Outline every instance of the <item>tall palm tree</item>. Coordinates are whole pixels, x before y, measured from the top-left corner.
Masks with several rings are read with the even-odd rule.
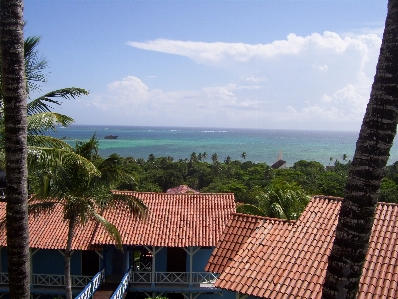
[[[355,154],[350,169],[345,189],[345,195],[339,216],[335,239],[329,259],[326,278],[323,288],[323,298],[356,298],[363,266],[368,248],[369,240],[374,220],[374,215],[385,167],[389,157],[389,152],[396,134],[398,114],[398,0],[388,0],[388,10],[380,53],[369,101],[357,142]]]
[[[62,204],[64,211],[64,218],[68,223],[68,233],[67,242],[65,250],[65,290],[67,299],[71,299],[72,295],[70,267],[71,248],[74,232],[78,224],[84,225],[87,221],[91,220],[95,221],[104,226],[107,231],[115,240],[118,248],[122,250],[122,239],[116,227],[106,220],[101,214],[104,209],[112,207],[125,208],[133,215],[142,218],[145,216],[147,208],[141,200],[132,196],[111,194],[110,190],[111,182],[118,177],[111,175],[112,171],[109,166],[112,162],[105,160],[100,164],[102,172],[92,174],[88,174],[85,168],[81,167],[80,163],[64,163],[58,166],[56,170],[37,177],[41,181],[35,191],[35,195],[30,201],[30,212],[35,213],[50,210],[57,204]],[[92,139],[85,143],[78,143],[75,150],[84,152],[86,156],[96,158],[92,153],[98,152],[98,143],[93,135]]]
[[[50,92],[26,104],[26,93],[39,87],[39,82],[46,82],[42,70],[46,65],[46,61],[38,57],[35,49],[40,39],[34,37],[26,39],[24,43],[25,54],[22,64],[26,65],[23,85],[25,104],[22,108],[24,112],[25,122],[25,142],[29,145],[25,149],[26,158],[13,158],[13,162],[18,161],[24,165],[25,173],[20,171],[20,175],[25,174],[25,181],[27,177],[26,165],[31,175],[39,171],[43,175],[44,189],[49,187],[50,178],[61,165],[68,165],[78,167],[81,173],[85,173],[88,178],[101,174],[88,159],[74,152],[72,147],[60,140],[44,135],[50,130],[55,130],[56,123],[66,127],[73,122],[72,118],[52,111],[50,104],[61,105],[57,98],[72,99],[88,93],[84,89],[76,88],[66,88]],[[13,148],[10,154],[8,148],[13,144],[7,131],[8,120],[11,114],[7,90],[7,75],[3,75],[8,70],[6,66],[10,60],[7,55],[1,55],[1,61],[7,62],[2,64],[2,75],[0,79],[2,83],[0,91],[0,102],[4,103],[0,108],[0,167],[6,166],[6,175],[11,177],[8,181],[16,185],[16,183],[25,184],[24,204],[20,204],[15,198],[15,194],[6,193],[7,209],[13,207],[11,216],[17,216],[16,208],[24,208],[26,218],[19,217],[19,220],[24,220],[24,228],[21,223],[17,228],[11,227],[15,222],[13,218],[7,217],[7,230],[9,257],[9,267],[10,289],[11,298],[29,298],[29,260],[27,222],[27,183],[16,174],[12,174],[14,169],[8,167],[10,155],[18,155],[18,151]],[[2,6],[1,13],[7,11],[5,2],[1,2]],[[29,209],[37,212],[38,205],[31,205]],[[15,259],[15,254],[26,254]],[[19,112],[13,106],[12,112]],[[17,137],[14,130],[11,137]],[[22,146],[18,145],[17,149],[24,149]],[[7,49],[2,44],[1,48]],[[11,236],[17,235],[12,240]],[[5,162],[5,156],[7,156],[7,162]],[[7,154],[4,155],[4,148]],[[11,294],[13,291],[15,296]]]
[[[0,0],[0,32],[1,86],[2,102],[4,109],[5,144],[6,166],[6,198],[7,202],[6,215],[8,263],[10,298],[21,298],[26,299],[30,298],[29,257],[29,237],[27,203],[28,196],[27,183],[27,111],[25,69],[24,63],[23,12],[23,0]]]

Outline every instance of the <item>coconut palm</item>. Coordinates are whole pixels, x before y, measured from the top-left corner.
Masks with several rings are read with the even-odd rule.
[[[21,79],[23,100],[22,105],[15,105],[19,99],[9,91],[9,68],[7,63],[2,63],[0,101],[4,104],[0,106],[0,161],[1,167],[6,166],[7,182],[19,187],[12,192],[6,191],[7,207],[7,231],[9,259],[9,281],[11,298],[29,298],[29,257],[27,221],[27,167],[31,175],[39,170],[43,175],[43,190],[49,190],[51,178],[55,171],[63,165],[78,168],[80,173],[84,173],[88,177],[100,176],[100,172],[96,168],[89,160],[75,153],[72,147],[60,140],[44,135],[50,130],[55,130],[56,125],[68,126],[73,122],[73,118],[51,111],[50,105],[59,105],[57,98],[69,99],[88,94],[84,89],[76,88],[65,88],[48,93],[26,104],[26,93],[30,90],[38,89],[38,82],[44,82],[45,78],[41,71],[46,64],[44,60],[38,58],[35,48],[40,38],[29,38],[24,42],[25,56],[21,64],[26,66],[25,74],[21,77],[27,81]],[[12,55],[7,51],[7,46],[2,43],[1,47],[2,51],[1,62],[12,62],[12,69],[17,64],[10,59]],[[0,12],[11,11],[6,5],[5,1],[1,1],[2,8]],[[17,144],[13,141],[16,137],[18,141],[26,142]],[[19,122],[12,127],[10,120]],[[23,73],[23,68],[14,68],[18,71]],[[7,20],[2,14],[1,21]],[[2,37],[7,35],[2,32]],[[9,215],[15,216],[12,219]],[[32,210],[37,210],[37,206]]]
[[[114,238],[118,248],[122,250],[122,240],[117,228],[101,216],[101,212],[106,208],[112,207],[116,205],[120,208],[127,208],[133,216],[144,218],[147,209],[143,202],[139,199],[132,196],[122,195],[116,195],[110,192],[110,183],[116,177],[109,174],[110,170],[109,167],[102,167],[102,180],[101,177],[101,172],[93,175],[87,175],[87,171],[81,167],[79,163],[64,163],[57,167],[56,171],[42,173],[41,175],[36,177],[36,189],[35,195],[30,201],[30,210],[32,213],[41,212],[52,209],[57,204],[62,204],[64,211],[64,218],[68,223],[68,233],[67,242],[65,250],[65,283],[66,299],[72,299],[70,267],[71,246],[75,229],[79,224],[83,225],[91,220],[103,225],[107,232]],[[76,150],[91,148],[85,153],[89,156],[93,156],[89,153],[98,151],[95,134],[92,139],[85,143],[79,143]],[[101,165],[110,165],[106,163]]]
[[[396,134],[398,113],[398,0],[388,0],[388,10],[381,48],[369,102],[365,114],[357,142],[354,157],[349,172],[349,176],[346,184],[344,200],[342,204],[336,229],[336,235],[329,259],[326,277],[323,289],[323,298],[356,298],[374,220],[374,216],[384,172],[389,156],[389,152]]]
[[[7,202],[6,217],[9,282],[10,298],[19,298],[26,299],[30,298],[29,261],[29,238],[27,204],[28,195],[27,186],[27,126],[26,91],[23,44],[23,5],[22,0],[0,0],[0,52],[1,64],[1,100],[4,113],[0,116],[4,121],[5,152],[6,160],[5,164],[6,174],[6,198]]]
[[[298,218],[308,203],[310,198],[301,187],[295,184],[290,184],[286,182],[273,182],[266,190],[266,191],[257,197],[258,205],[242,204],[237,206],[237,212],[240,213],[277,218],[292,220],[298,219]]]

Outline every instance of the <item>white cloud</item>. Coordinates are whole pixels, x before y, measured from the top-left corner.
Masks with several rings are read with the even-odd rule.
[[[337,33],[326,31],[322,35],[315,33],[304,37],[298,36],[293,33],[289,34],[286,40],[278,40],[268,44],[255,44],[212,42],[212,43],[196,41],[186,41],[159,39],[143,42],[137,42],[129,41],[128,45],[140,49],[160,52],[188,57],[198,63],[217,63],[223,60],[228,60],[238,62],[246,62],[251,59],[255,58],[266,60],[276,56],[285,55],[297,55],[303,51],[316,50],[328,50],[337,53],[342,53],[351,49],[362,52],[366,51],[367,45],[373,43],[380,44],[380,38],[375,34],[371,34],[354,37],[340,37]]]
[[[315,69],[325,72],[328,70],[328,66],[326,65],[313,65],[312,67]]]
[[[114,108],[118,109],[121,107],[132,105],[133,106],[145,103],[149,100],[149,93],[148,88],[139,78],[132,76],[128,76],[120,81],[116,81],[111,83],[107,85],[108,94],[104,95],[96,95],[93,101],[93,105],[97,107],[102,110],[109,110]]]
[[[226,66],[226,71],[217,66],[217,76],[212,76],[212,82],[202,80],[199,76],[195,81],[196,87],[185,90],[179,86],[184,80],[184,74],[178,74],[178,86],[167,86],[169,91],[147,85],[139,78],[132,76],[110,83],[105,94],[91,96],[93,106],[101,110],[110,120],[113,116],[115,123],[132,123],[128,120],[134,120],[134,124],[245,127],[313,129],[358,129],[368,100],[381,40],[376,34],[351,35],[341,36],[332,32],[326,32],[321,35],[316,33],[303,37],[291,34],[285,39],[266,44],[251,45],[240,43],[210,43],[186,41],[174,41],[161,39],[143,43],[131,42],[132,47],[188,57],[198,63]],[[177,74],[165,71],[161,78],[171,78]],[[159,84],[160,80],[148,80],[152,84]],[[190,71],[194,71],[196,64],[192,64]],[[205,69],[211,74],[212,67]],[[189,70],[185,64],[183,70]]]
[[[252,75],[248,77],[245,77],[244,79],[245,81],[258,82],[265,82],[268,80],[264,77],[256,77]]]

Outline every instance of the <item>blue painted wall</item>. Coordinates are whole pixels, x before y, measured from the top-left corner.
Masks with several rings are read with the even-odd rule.
[[[212,252],[213,252],[214,248],[206,249],[201,248],[199,251],[194,254],[193,259],[193,272],[203,272],[206,265],[210,257]],[[189,256],[187,256],[187,271],[189,268]]]
[[[114,246],[107,246],[102,252],[104,259],[100,259],[100,267],[105,266],[106,275],[117,274],[125,274],[130,267],[132,262],[130,259],[130,253],[128,249],[124,248],[123,252],[122,252]]]
[[[156,261],[155,271],[162,272],[166,272],[167,270],[167,249],[168,248],[164,247],[156,254]]]
[[[32,258],[32,266],[33,273],[38,274],[56,274],[60,275],[64,274],[64,256],[57,250],[45,250],[41,249],[34,254]],[[71,256],[71,275],[81,275],[81,251],[75,251]]]

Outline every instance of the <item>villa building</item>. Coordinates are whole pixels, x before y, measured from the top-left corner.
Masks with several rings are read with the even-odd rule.
[[[142,199],[149,209],[149,216],[143,221],[130,215],[125,209],[115,208],[104,211],[103,215],[120,230],[123,240],[123,252],[117,249],[114,242],[102,227],[91,221],[76,230],[72,245],[71,270],[74,296],[79,299],[96,298],[105,284],[115,283],[107,298],[117,299],[126,298],[144,299],[162,296],[172,299],[215,299],[221,296],[225,299],[291,298],[308,299],[317,299],[321,297],[328,259],[332,246],[342,199],[324,196],[314,196],[297,221],[292,221],[239,214],[235,213],[235,201],[232,193],[213,194],[199,193],[153,193],[120,191],[114,193],[129,194]],[[63,219],[63,209],[59,204],[51,213],[39,214],[29,219],[31,258],[31,292],[34,299],[51,299],[64,293],[64,252],[67,234],[67,224]],[[360,285],[359,298],[398,298],[398,204],[378,203],[368,252]],[[8,284],[6,239],[4,227],[0,235],[0,298],[7,298]],[[0,201],[0,218],[5,216],[5,203]]]
[[[114,298],[122,298],[123,292],[128,292],[128,298],[146,298],[161,295],[170,298],[206,298],[215,294],[222,294],[222,290],[212,287],[217,275],[203,270],[226,225],[235,209],[234,195],[230,193],[217,194],[193,193],[176,194],[114,191],[117,193],[130,194],[143,200],[149,211],[148,218],[141,220],[133,217],[124,209],[110,209],[104,212],[103,216],[118,228],[123,238],[123,252],[117,249],[114,242],[100,225],[90,221],[76,230],[72,244],[71,271],[74,297],[81,293],[80,298],[90,298],[102,281],[121,283],[115,292],[121,293]],[[34,298],[53,298],[64,293],[64,258],[63,253],[66,245],[67,231],[67,224],[63,219],[62,205],[58,205],[51,213],[39,214],[29,219],[31,258],[31,292]],[[0,297],[7,298],[8,285],[6,240],[4,227],[0,236]],[[5,202],[0,202],[0,217],[5,217]],[[95,275],[95,282],[90,282]]]

